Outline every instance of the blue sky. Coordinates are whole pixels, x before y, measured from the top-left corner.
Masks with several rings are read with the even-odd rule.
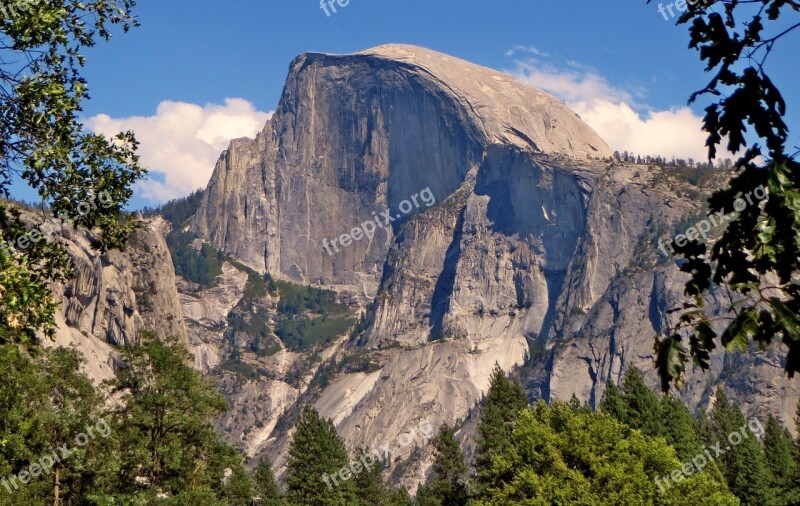
[[[687,49],[688,30],[664,19],[656,5],[644,1],[618,2],[504,0],[499,2],[408,0],[354,0],[328,17],[316,0],[236,0],[229,2],[205,0],[141,0],[136,9],[142,26],[88,51],[87,72],[92,98],[83,109],[89,125],[99,132],[136,128],[142,141],[143,158],[153,171],[153,182],[140,188],[133,206],[149,205],[205,185],[215,160],[230,136],[250,135],[260,128],[278,101],[291,59],[305,51],[348,53],[391,42],[420,45],[513,74],[526,83],[545,88],[570,104],[615,148],[653,154],[692,156],[702,152],[703,135],[698,132],[700,106],[682,110],[690,93],[704,85],[706,78],[696,53]],[[794,34],[771,60],[770,71],[789,102],[789,125],[800,126],[800,118],[792,104],[799,104],[797,57],[785,48],[796,48],[800,34]]]

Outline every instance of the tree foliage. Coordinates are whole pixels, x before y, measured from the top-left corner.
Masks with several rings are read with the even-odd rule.
[[[598,409],[604,413],[613,417],[622,423],[626,423],[627,418],[625,406],[620,389],[613,381],[609,380],[606,384]]]
[[[86,61],[85,49],[111,37],[113,25],[118,25],[125,31],[137,23],[130,10],[136,5],[134,0],[58,0],[4,3],[4,14],[0,20],[0,174],[0,194],[8,198],[12,184],[24,182],[37,192],[43,204],[54,217],[78,226],[96,230],[96,248],[101,251],[123,246],[136,222],[123,216],[122,209],[132,194],[132,185],[145,174],[136,156],[137,142],[132,133],[120,133],[113,141],[85,131],[78,116],[84,101],[89,98],[87,82],[81,74]],[[22,218],[10,203],[0,203],[0,310],[0,342],[34,343],[38,330],[51,337],[55,331],[53,298],[47,286],[48,281],[58,281],[71,273],[64,246],[46,238],[30,239],[40,232],[36,224]]]
[[[641,430],[645,435],[654,436],[658,435],[662,426],[661,405],[658,396],[646,385],[642,372],[635,367],[629,367],[624,374],[622,383],[623,397],[625,409],[625,418],[624,422],[632,428]]]
[[[515,428],[513,448],[494,459],[492,472],[496,479],[488,489],[488,494],[477,501],[477,505],[617,504],[737,504],[736,499],[721,488],[719,484],[705,474],[693,475],[660,490],[655,480],[681,467],[673,450],[660,439],[649,438],[605,414],[576,409],[562,402],[555,402],[549,407],[541,401],[522,412]]]
[[[56,496],[64,500],[75,500],[92,488],[97,470],[103,463],[101,442],[93,440],[90,445],[79,447],[74,442],[76,435],[83,433],[100,419],[102,398],[80,370],[82,359],[78,350],[59,348],[38,359],[34,359],[13,345],[0,346],[0,454],[0,477],[7,478],[26,470],[33,463],[40,463],[43,456],[52,455],[53,450],[68,445],[75,450],[66,458],[54,460],[51,470],[25,485],[13,479],[8,487],[14,490],[12,497],[6,496],[7,489],[0,487],[0,504],[34,504],[43,501],[53,503]]]
[[[285,506],[282,493],[277,483],[272,470],[272,462],[265,457],[260,459],[253,473],[254,490],[260,499],[259,506]]]
[[[691,359],[697,366],[708,370],[710,353],[720,344],[727,349],[747,349],[751,341],[763,348],[779,338],[787,348],[786,371],[790,377],[800,370],[800,176],[800,166],[788,145],[789,131],[784,119],[787,104],[766,71],[766,61],[779,42],[800,26],[797,15],[800,4],[793,0],[711,0],[691,3],[677,22],[689,26],[690,48],[697,50],[711,77],[706,87],[691,96],[690,102],[710,97],[710,104],[706,107],[703,128],[708,134],[707,144],[709,159],[714,159],[721,144],[731,154],[742,152],[728,186],[714,193],[708,201],[711,214],[737,207],[737,199],[746,202],[758,187],[769,190],[769,198],[759,204],[747,206],[728,224],[721,237],[710,247],[693,240],[677,252],[686,259],[679,268],[692,276],[686,287],[687,302],[680,308],[679,324],[667,330],[667,336],[656,341],[657,364],[664,391],[683,384],[686,362]],[[730,294],[729,315],[711,318],[706,312],[713,283]],[[714,326],[724,322],[721,334]]]
[[[798,464],[794,440],[788,430],[781,426],[775,417],[770,415],[765,426],[763,442],[764,452],[771,475],[771,481],[770,486],[775,495],[776,504],[787,505],[800,503],[800,489],[796,485],[795,481],[798,471]]]
[[[642,372],[631,365],[626,371],[623,378],[623,390],[618,389],[612,382],[608,383],[601,403],[600,410],[628,426],[641,431],[644,435],[652,438],[661,437],[675,450],[677,456],[681,462],[686,462],[703,452],[705,446],[713,443],[709,432],[708,440],[704,442],[701,432],[702,421],[694,418],[683,402],[668,393],[659,398],[656,393],[647,387]],[[725,487],[725,482],[715,462],[709,462],[704,471]]]
[[[431,469],[431,474],[427,483],[418,490],[416,501],[417,506],[466,506],[468,499],[467,472],[468,470],[465,457],[455,436],[455,429],[446,425],[442,425],[432,442],[436,456]]]
[[[765,456],[759,443],[740,409],[730,402],[722,389],[718,387],[714,404],[710,414],[710,425],[712,433],[712,441],[725,450],[718,461],[729,488],[745,505],[754,505],[775,504],[775,496],[771,484],[771,475]],[[741,434],[741,442],[733,444],[730,436],[735,433]]]
[[[478,427],[479,437],[476,460],[479,466],[490,463],[494,453],[501,451],[509,446],[514,423],[518,415],[528,404],[528,398],[522,386],[518,381],[509,379],[499,365],[496,363],[490,379],[490,386],[486,398],[482,417]]]
[[[59,348],[44,351],[34,358],[14,344],[0,347],[0,478],[11,478],[8,489],[0,485],[0,505],[37,504],[130,504],[169,504],[249,505],[254,494],[250,477],[242,466],[242,458],[236,450],[221,441],[210,420],[226,406],[216,389],[187,365],[188,354],[183,346],[173,339],[161,342],[146,336],[142,344],[122,349],[124,366],[108,386],[112,388],[113,403],[81,371],[82,359],[78,350]],[[14,478],[55,453],[59,457],[50,461],[51,467],[25,484]]]
[[[106,488],[97,496],[124,502],[133,499],[153,501],[156,495],[164,494],[178,505],[192,497],[242,497],[242,488],[249,488],[241,472],[242,457],[232,448],[223,442],[209,420],[226,410],[226,403],[213,384],[189,366],[191,358],[182,343],[173,337],[161,342],[150,335],[144,335],[140,345],[122,348],[123,367],[109,385],[122,402],[110,414],[116,447],[105,477]],[[233,472],[226,485],[224,478],[226,468]]]
[[[476,451],[476,464],[478,487],[482,479],[483,472],[491,467],[491,463],[495,455],[507,450],[511,445],[511,437],[516,420],[519,414],[528,404],[528,398],[521,384],[506,377],[505,372],[500,368],[499,364],[495,364],[490,381],[490,385],[486,398],[481,419],[478,425],[478,437]]]
[[[285,482],[287,503],[293,506],[316,506],[320,505],[345,506],[355,503],[354,480],[345,480],[338,474],[341,469],[348,466],[349,458],[343,442],[338,435],[332,422],[321,418],[314,408],[305,407],[298,418],[290,447]],[[331,476],[338,476],[335,481]]]

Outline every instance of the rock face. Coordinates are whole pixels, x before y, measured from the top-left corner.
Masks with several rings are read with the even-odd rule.
[[[54,286],[54,292],[60,299],[60,307],[56,317],[59,328],[54,344],[45,339],[44,345],[78,346],[87,358],[86,371],[94,380],[103,380],[111,377],[116,353],[114,346],[136,344],[143,331],[150,331],[161,337],[175,336],[187,343],[187,335],[176,288],[177,282],[170,255],[163,234],[164,222],[160,217],[143,223],[124,252],[116,251],[100,254],[91,248],[91,233],[77,231],[70,226],[51,220],[44,223],[41,228],[51,237],[63,241],[67,248],[75,269],[75,277],[64,284]]]
[[[506,75],[441,54],[412,46],[389,45],[353,55],[306,54],[294,60],[276,115],[255,140],[235,140],[219,160],[194,223],[197,231],[218,248],[251,266],[295,281],[351,289],[366,297],[373,297],[381,280],[383,264],[402,220],[380,229],[372,236],[329,256],[321,244],[324,239],[333,239],[390,208],[394,217],[401,202],[429,187],[436,200],[443,200],[461,186],[471,168],[482,163],[486,149],[494,144],[550,155],[562,154],[581,158],[611,155],[605,143],[561,102],[542,92],[520,85]]]
[[[534,398],[569,398],[573,393],[594,404],[609,379],[617,380],[627,364],[640,366],[656,386],[652,362],[653,338],[666,320],[666,311],[681,299],[683,280],[672,260],[661,255],[656,242],[686,216],[696,213],[704,189],[655,167],[608,163],[611,151],[599,137],[561,102],[495,71],[417,47],[390,44],[351,55],[307,54],[293,60],[278,111],[255,140],[237,139],[220,158],[194,221],[194,229],[214,246],[258,270],[285,279],[356,293],[367,309],[366,329],[354,343],[345,343],[340,353],[378,352],[381,372],[363,376],[344,374],[319,392],[298,395],[299,402],[314,402],[323,415],[332,418],[349,444],[369,446],[391,439],[424,419],[434,424],[458,422],[480,399],[495,361],[507,370],[519,365]],[[780,373],[779,358],[727,357],[719,354],[711,374],[690,376],[683,397],[693,408],[707,403],[713,384],[730,386],[734,398],[746,389],[726,373],[732,360],[756,361],[764,381],[751,411],[776,413],[787,423],[798,392]],[[326,251],[323,244],[386,211],[396,220],[377,229],[372,237]],[[280,464],[287,436],[277,426],[273,441],[248,446],[253,452],[266,451]],[[397,214],[402,202],[428,187],[437,204]],[[406,478],[421,476],[425,466],[404,470]]]
[[[589,160],[611,156],[608,146],[564,104],[543,92],[520,85],[507,75],[421,48],[391,44],[353,55],[307,54],[293,60],[281,102],[273,118],[255,140],[236,139],[219,160],[194,221],[194,229],[215,247],[258,270],[285,279],[355,292],[365,305],[378,296],[368,315],[368,328],[356,348],[370,350],[394,349],[383,353],[381,377],[349,403],[354,406],[345,410],[324,391],[318,405],[324,415],[336,418],[340,429],[352,444],[369,445],[390,438],[430,415],[432,424],[453,423],[480,399],[495,361],[508,370],[525,362],[529,340],[536,338],[548,324],[567,268],[585,226],[587,194],[592,179],[607,168],[603,162]],[[374,235],[329,254],[322,246],[386,210],[395,221],[380,226]],[[427,188],[437,205],[420,205],[405,215],[402,201],[414,198]]]
[[[607,381],[619,382],[626,367],[635,366],[645,372],[652,388],[660,387],[654,367],[653,338],[664,328],[678,324],[677,316],[667,312],[685,302],[683,294],[687,276],[681,273],[673,259],[659,249],[658,239],[668,239],[705,216],[699,206],[703,200],[691,186],[669,174],[643,167],[616,166],[596,183],[588,209],[586,229],[567,275],[565,286],[556,306],[556,317],[547,335],[553,355],[550,376],[542,395],[546,398],[569,399],[573,394],[593,404],[601,398]],[[722,385],[731,397],[749,416],[767,417],[771,413],[793,432],[795,412],[800,391],[800,382],[785,377],[782,349],[777,345],[764,353],[753,351],[749,354],[712,352],[711,369],[704,374],[699,368],[688,368],[686,384],[679,395],[691,409],[705,408],[713,399],[713,390]],[[727,297],[720,290],[711,311],[718,314]],[[693,217],[680,226],[675,225],[686,216]],[[725,327],[719,324],[715,330],[720,335]],[[721,184],[717,179],[710,186]]]
[[[304,404],[314,404],[323,416],[331,418],[351,448],[389,446],[402,463],[390,462],[392,478],[412,487],[424,479],[432,449],[423,442],[397,444],[404,434],[421,424],[464,423],[461,437],[469,449],[475,426],[474,409],[484,393],[495,362],[523,378],[532,398],[599,400],[607,380],[618,380],[626,366],[640,366],[654,387],[653,338],[668,319],[667,311],[681,300],[684,280],[671,258],[660,253],[657,240],[672,235],[678,223],[700,212],[703,193],[722,181],[698,182],[684,174],[652,166],[613,163],[608,146],[570,110],[552,96],[520,85],[504,74],[421,48],[391,44],[351,55],[306,54],[293,60],[278,110],[256,139],[238,139],[223,153],[189,227],[214,247],[241,263],[226,262],[214,287],[200,287],[174,276],[157,221],[138,241],[149,253],[98,259],[74,246],[85,268],[65,298],[64,320],[106,343],[128,343],[140,328],[153,326],[187,338],[199,369],[214,374],[232,406],[217,426],[252,457],[267,453],[280,470],[284,464],[293,418]],[[277,302],[273,295],[247,299],[248,267],[282,280],[336,290],[347,304],[365,315],[359,332],[345,334],[312,353],[291,352],[282,345],[270,353],[250,353],[255,336],[232,324],[232,314],[245,306],[259,312],[259,318],[274,326]],[[707,406],[714,386],[722,384],[749,414],[775,413],[789,428],[799,386],[783,378],[780,353],[773,351],[736,356],[716,354],[712,371],[704,375],[690,372],[682,397],[693,408]],[[150,311],[143,311],[137,285],[153,296]],[[352,229],[371,221],[374,233],[360,235]],[[357,239],[346,246],[345,232]]]

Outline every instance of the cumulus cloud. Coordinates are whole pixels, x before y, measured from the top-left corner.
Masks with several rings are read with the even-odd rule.
[[[161,202],[185,195],[207,184],[220,153],[225,150],[232,139],[242,137],[254,137],[273,114],[257,110],[253,104],[244,99],[225,99],[224,105],[208,104],[202,106],[190,103],[169,101],[161,101],[154,116],[138,116],[115,118],[102,114],[89,118],[85,123],[93,131],[110,137],[120,131],[133,130],[141,144],[139,150],[142,164],[150,170],[150,178],[140,183],[138,189],[143,198],[156,202]]]
[[[657,110],[644,103],[645,93],[642,89],[630,91],[613,86],[593,69],[571,60],[561,69],[545,63],[537,58],[532,57],[515,61],[513,69],[505,70],[522,83],[545,90],[564,101],[606,141],[613,150],[626,151],[640,155],[659,155],[667,157],[706,159],[707,153],[705,146],[706,135],[701,129],[703,119],[686,106],[663,110]]]

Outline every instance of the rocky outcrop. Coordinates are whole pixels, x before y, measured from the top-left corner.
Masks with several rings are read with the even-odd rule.
[[[654,387],[653,338],[671,316],[666,312],[681,300],[684,280],[673,259],[659,252],[658,238],[671,236],[678,223],[701,212],[702,196],[721,181],[698,183],[683,173],[651,166],[612,162],[607,145],[561,102],[542,92],[523,86],[504,74],[421,48],[392,44],[349,55],[306,54],[293,61],[277,112],[255,139],[237,139],[221,156],[189,228],[229,257],[212,287],[174,278],[163,238],[167,226],[156,220],[141,232],[132,251],[93,257],[81,239],[69,246],[82,267],[74,284],[64,287],[64,322],[85,332],[95,357],[110,353],[108,344],[130,343],[143,327],[179,335],[191,345],[197,368],[213,375],[232,406],[216,426],[251,457],[267,454],[282,471],[295,414],[309,403],[333,421],[351,448],[390,445],[419,424],[459,424],[465,448],[473,448],[477,409],[495,362],[522,377],[532,398],[598,401],[608,380],[618,380],[627,366],[640,366]],[[297,283],[336,290],[354,313],[365,313],[358,332],[347,332],[314,350],[293,352],[277,341],[267,350],[255,340],[252,317],[275,330],[276,295],[247,295],[250,269]],[[709,374],[690,371],[682,397],[691,407],[706,407],[715,385],[724,385],[750,414],[774,413],[789,427],[799,388],[783,376],[779,351],[738,355],[715,354]],[[425,477],[432,450],[423,440],[410,445],[394,445],[389,474],[412,489]],[[375,230],[346,246],[340,236],[371,220]],[[419,204],[425,190],[434,199]]]
[[[306,54],[293,60],[278,110],[255,140],[236,139],[220,159],[191,226],[212,245],[255,269],[283,279],[355,293],[366,312],[365,330],[353,340],[342,339],[333,358],[372,352],[381,366],[379,372],[342,373],[319,389],[303,380],[288,398],[285,382],[265,385],[276,397],[314,404],[324,416],[332,418],[350,446],[377,446],[425,419],[434,425],[463,421],[484,394],[493,364],[519,371],[534,398],[577,398],[596,403],[609,379],[617,380],[627,365],[641,366],[654,386],[653,338],[667,319],[667,311],[681,299],[683,279],[673,261],[660,253],[656,243],[683,219],[700,212],[699,204],[713,184],[701,188],[684,176],[648,166],[609,162],[611,153],[603,141],[561,102],[495,71],[417,47],[389,44],[351,55]],[[759,401],[744,405],[751,412],[774,412],[785,422],[799,392],[782,375],[777,355],[718,356],[709,375],[691,373],[682,397],[693,407],[704,406],[715,384],[729,385],[734,398],[745,398],[742,375],[730,374],[735,360],[754,363]],[[287,424],[269,420],[266,429],[242,438],[251,454],[268,453],[280,468],[291,432]],[[344,247],[339,236],[387,211],[375,233]],[[425,473],[426,457],[390,472],[413,487]],[[428,188],[437,202],[400,213],[402,202]],[[428,448],[397,449],[401,457],[431,455]],[[467,423],[464,438],[474,432],[474,423]],[[239,406],[247,400],[231,391]],[[277,405],[268,391],[268,407]]]
[[[558,301],[554,323],[548,332],[553,355],[550,377],[542,396],[568,400],[573,394],[595,406],[610,379],[618,384],[626,367],[635,366],[643,371],[652,388],[661,388],[654,367],[654,341],[661,329],[678,324],[677,315],[667,313],[684,302],[684,287],[687,277],[679,271],[676,260],[658,247],[659,238],[666,242],[677,232],[676,225],[683,217],[702,216],[701,199],[692,185],[665,171],[633,165],[615,165],[595,186],[588,208],[586,232],[568,272],[565,287]],[[708,406],[716,386],[722,386],[731,398],[750,416],[765,417],[772,413],[794,433],[794,417],[800,390],[800,383],[785,376],[782,349],[778,345],[762,353],[756,348],[746,353],[718,351],[712,353],[711,368],[707,373],[688,364],[686,386],[678,393],[691,409],[702,409]],[[719,314],[728,297],[720,291],[710,310]],[[708,192],[722,181],[718,178],[702,191]],[[721,321],[716,330],[720,335],[724,329]]]
[[[229,324],[228,315],[239,302],[244,294],[247,278],[247,274],[235,268],[227,262],[222,265],[222,274],[217,277],[215,286],[204,288],[180,278],[177,286],[180,300],[182,315],[188,331],[190,348],[194,358],[195,367],[199,370],[208,372],[222,363],[225,350],[225,330]]]
[[[604,142],[561,102],[543,92],[523,86],[506,75],[441,54],[412,46],[388,45],[354,55],[305,54],[293,61],[277,112],[255,140],[235,140],[219,160],[195,220],[195,228],[215,246],[259,270],[297,281],[351,289],[369,299],[376,294],[386,256],[403,219],[377,230],[373,238],[355,243],[330,256],[323,247],[322,240],[332,240],[389,208],[394,218],[400,203],[427,188],[441,201],[462,185],[470,168],[481,163],[488,145],[512,146],[537,153],[560,154],[585,159],[589,156],[603,157],[611,154]]]
[[[143,331],[151,332],[161,337],[176,336],[184,342],[188,341],[176,288],[177,282],[168,248],[163,236],[164,223],[161,218],[143,221],[125,251],[112,251],[102,254],[92,248],[93,237],[91,232],[77,231],[69,225],[48,218],[40,227],[52,239],[61,241],[66,247],[74,268],[74,278],[52,287],[60,305],[55,317],[59,328],[54,341],[43,340],[45,345],[77,346],[87,358],[85,368],[90,377],[98,381],[112,377],[117,346],[137,343]]]

